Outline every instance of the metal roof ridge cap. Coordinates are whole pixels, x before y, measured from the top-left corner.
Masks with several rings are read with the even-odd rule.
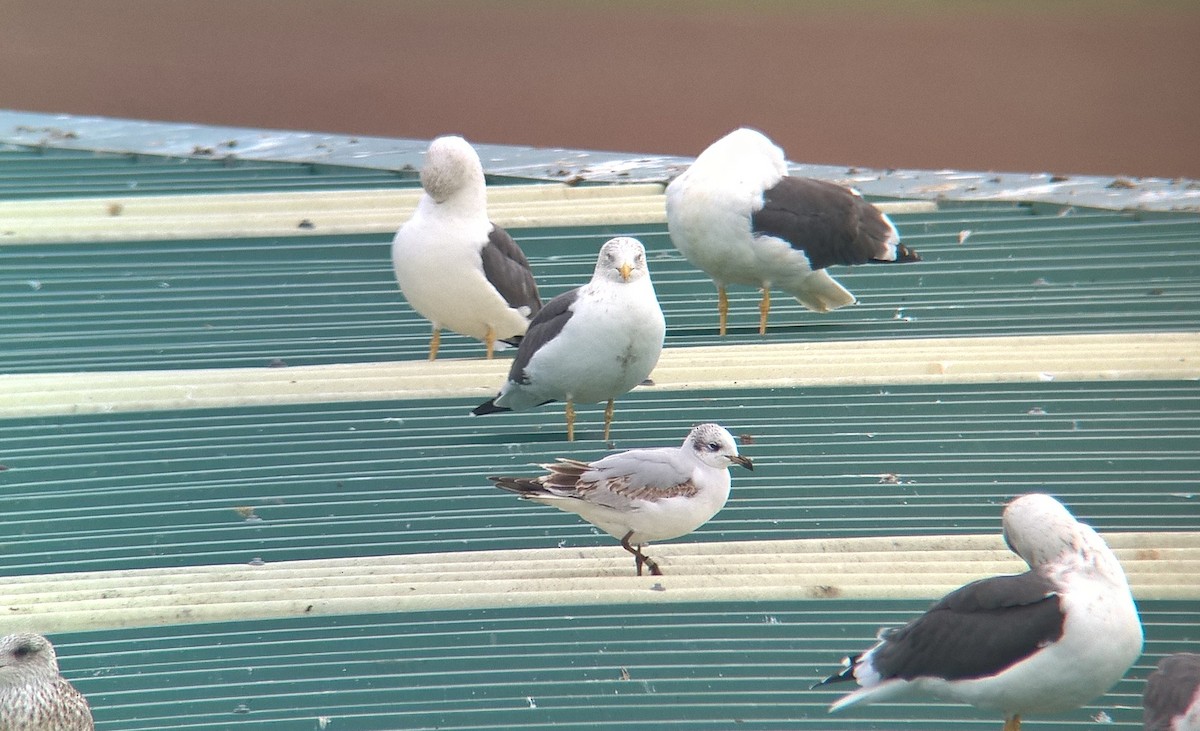
[[[483,564],[510,565],[519,569],[533,562],[557,563],[567,556],[573,561],[585,559],[626,561],[626,554],[618,546],[593,546],[589,547],[501,549],[294,560],[258,563],[219,564],[10,576],[0,579],[0,592],[20,584],[65,581],[82,582],[193,575],[218,575],[230,580],[233,573],[268,573],[278,571],[343,571],[350,568],[383,567],[390,570],[415,566],[435,566],[442,572],[458,567],[474,572]],[[989,562],[999,557],[1016,559],[998,533],[963,533],[955,534],[872,536],[695,542],[668,542],[653,545],[655,552],[676,557],[781,556],[902,555],[908,562],[938,564],[948,560],[961,561],[964,552]],[[1169,531],[1105,532],[1101,535],[1116,553],[1158,559],[1154,552],[1177,549],[1200,550],[1200,531],[1187,532]]]
[[[419,170],[427,140],[244,128],[7,110],[0,110],[0,142],[61,148],[164,155],[195,156],[196,149],[223,148],[243,159],[327,164],[390,170]],[[1027,201],[1121,210],[1200,211],[1200,180],[1036,173],[939,170],[883,170],[843,166],[791,163],[791,169],[798,174],[850,184],[866,194],[888,197],[975,201]],[[629,182],[666,182],[685,169],[693,157],[484,144],[475,144],[488,174],[552,181]]]
[[[951,571],[938,570],[944,566],[962,567],[962,561],[932,561],[914,576],[898,577],[895,583],[879,582],[867,574],[851,576],[830,567],[793,576],[743,570],[721,574],[682,571],[669,577],[611,575],[618,571],[629,572],[626,558],[615,546],[600,550],[612,555],[591,575],[547,576],[502,575],[492,579],[437,583],[394,580],[365,584],[349,571],[339,581],[301,582],[288,587],[275,582],[256,586],[241,582],[222,591],[192,592],[184,569],[176,571],[175,580],[150,587],[148,591],[93,588],[94,599],[67,596],[61,601],[20,602],[6,607],[8,624],[43,632],[239,620],[376,612],[473,609],[530,606],[629,604],[704,601],[745,601],[757,599],[933,599],[969,580],[991,573],[995,568]],[[1140,599],[1194,599],[1199,596],[1190,561],[1176,577],[1130,571],[1136,597]],[[289,561],[260,567],[234,566],[236,570],[253,573],[287,570]],[[557,560],[580,566],[576,549],[535,549],[560,554]],[[1194,543],[1200,534],[1157,533],[1146,537],[1158,540],[1177,538]],[[727,555],[708,553],[709,562],[700,561],[700,568]],[[964,536],[999,543],[997,535]],[[54,587],[71,581],[60,573]],[[1014,558],[1009,563],[1018,571],[1021,563]],[[676,544],[683,549],[706,544]],[[918,574],[927,580],[914,582]],[[53,576],[41,577],[50,584]]]
[[[931,382],[1000,382],[1044,380],[1200,379],[1200,361],[1192,357],[1200,332],[1155,333],[927,339],[702,346],[666,348],[653,374],[654,390],[693,390],[717,381],[730,388],[812,385],[899,384]],[[435,361],[415,360],[297,366],[285,368],[256,367],[63,373],[0,374],[0,417],[67,414],[302,403],[324,403],[387,399],[482,397],[492,396],[511,364],[507,359],[462,358]],[[881,366],[860,355],[885,349],[895,358]],[[1105,344],[1103,366],[1092,364],[1094,358],[1083,345]],[[863,365],[863,370],[851,373],[845,363],[849,358]],[[800,359],[807,361],[804,376],[794,372]]]

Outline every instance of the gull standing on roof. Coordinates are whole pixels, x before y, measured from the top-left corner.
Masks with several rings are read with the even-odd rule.
[[[1061,503],[1046,494],[1027,494],[1010,502],[1003,513],[1003,532],[1007,545],[1031,567],[1027,573],[982,579],[960,587],[903,627],[881,630],[878,643],[856,657],[845,659],[846,669],[813,687],[843,681],[856,681],[862,687],[831,705],[831,713],[858,703],[873,703],[901,697],[917,691],[1005,714],[1005,731],[1018,731],[1022,715],[1035,713],[1055,713],[1076,709],[1106,692],[1121,678],[1141,653],[1143,638],[1141,623],[1124,573],[1113,552],[1092,528],[1077,521]]]
[[[741,127],[707,147],[689,168],[669,184],[665,195],[670,239],[688,261],[711,276],[718,289],[719,333],[726,334],[728,306],[727,284],[754,286],[762,290],[759,333],[765,335],[772,287],[796,297],[808,309],[823,313],[855,302],[856,298],[829,275],[825,268],[833,264],[850,265],[878,262],[919,262],[918,254],[900,243],[899,233],[888,217],[850,188],[819,180],[789,176],[783,151],[758,131]]]
[[[524,410],[554,401],[566,401],[567,440],[574,440],[574,404],[606,401],[604,439],[609,439],[615,398],[631,390],[649,376],[660,356],[665,334],[665,322],[649,275],[644,247],[635,238],[617,237],[603,244],[590,282],[553,298],[533,319],[498,395],[471,411],[475,415]]]
[[[0,637],[0,729],[20,731],[90,731],[94,728],[91,711],[85,698],[60,674],[53,646],[44,636],[31,633],[20,633]]]
[[[713,422],[694,427],[680,447],[637,449],[613,454],[591,463],[560,457],[555,463],[540,465],[550,473],[536,478],[488,477],[498,487],[527,499],[577,514],[619,540],[624,549],[634,555],[638,576],[644,564],[653,576],[663,574],[657,563],[640,550],[648,542],[670,539],[689,534],[711,519],[726,503],[732,485],[728,467],[735,463],[753,471],[752,459],[740,455],[731,433]]]
[[[1178,653],[1163,658],[1158,664],[1156,670],[1148,677],[1143,697],[1144,713],[1144,731],[1200,731],[1200,654],[1190,653]]]
[[[392,250],[393,265],[400,289],[414,310],[433,323],[429,359],[435,360],[440,344],[440,332],[442,327],[484,342],[489,360],[498,340],[514,345],[527,330],[530,319],[541,309],[541,301],[527,259],[512,237],[502,228],[487,220],[485,180],[480,160],[474,149],[460,136],[443,136],[431,141],[420,176],[424,192],[411,219],[400,228],[394,238]]]

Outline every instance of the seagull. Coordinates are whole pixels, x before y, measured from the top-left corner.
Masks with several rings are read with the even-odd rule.
[[[85,698],[59,672],[55,651],[50,641],[41,635],[30,633],[19,633],[0,637],[0,729],[27,731],[90,731],[94,728],[91,711]]]
[[[1002,516],[1005,543],[1031,567],[1027,573],[987,578],[967,584],[939,600],[931,609],[902,627],[881,630],[878,643],[858,656],[844,660],[846,669],[814,686],[854,680],[862,687],[832,704],[831,713],[858,703],[872,703],[904,696],[915,691],[1004,713],[1006,731],[1019,731],[1021,716],[1032,713],[1054,713],[1075,709],[1104,693],[1120,679],[1142,652],[1143,631],[1126,578],[1114,554],[1093,529],[1077,521],[1059,501],[1045,494],[1028,494],[1010,501]]]
[[[687,170],[672,181],[666,189],[666,206],[670,239],[687,260],[711,276],[718,290],[719,333],[725,336],[728,310],[727,284],[749,285],[762,289],[759,334],[765,334],[770,304],[770,290],[775,287],[794,296],[808,309],[823,313],[857,302],[854,296],[829,275],[825,269],[833,264],[850,265],[878,262],[919,262],[920,255],[900,243],[899,234],[889,218],[851,189],[826,181],[789,176],[783,151],[758,130],[739,128],[707,147]]]
[[[504,229],[488,221],[483,169],[476,151],[460,136],[443,136],[431,141],[420,176],[424,192],[411,219],[396,232],[392,248],[393,265],[401,291],[414,310],[433,323],[429,359],[436,360],[442,328],[484,341],[488,359],[492,358],[498,340],[514,345],[527,330],[530,319],[541,309],[541,302],[530,266],[522,250]]]
[[[539,465],[550,473],[536,478],[488,477],[500,488],[531,500],[576,514],[620,540],[622,548],[634,555],[637,575],[641,576],[644,564],[652,575],[663,575],[659,565],[640,550],[649,542],[675,538],[691,533],[712,518],[725,505],[732,485],[728,467],[734,463],[753,471],[752,459],[740,455],[731,433],[713,422],[694,426],[680,447],[635,449],[616,453],[591,463],[560,457],[555,463]]]
[[[643,382],[657,364],[665,334],[665,321],[657,300],[647,266],[644,246],[636,239],[619,236],[602,245],[591,282],[553,298],[532,320],[498,395],[471,411],[476,415],[527,409],[555,401],[566,401],[567,441],[574,440],[574,404],[606,401],[604,439],[608,441],[614,409],[614,399]]]
[[[1190,653],[1178,653],[1163,658],[1158,664],[1156,669],[1148,678],[1143,698],[1145,731],[1200,731],[1200,654]]]

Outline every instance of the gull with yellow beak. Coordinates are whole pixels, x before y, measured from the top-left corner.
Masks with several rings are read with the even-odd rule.
[[[631,390],[649,376],[661,354],[666,326],[649,274],[644,246],[634,238],[616,237],[602,246],[592,278],[587,284],[554,297],[535,315],[521,342],[507,378],[498,395],[471,411],[476,415],[525,410],[554,401],[566,402],[567,440],[574,440],[575,403],[605,403],[604,440],[609,439],[615,398]]]

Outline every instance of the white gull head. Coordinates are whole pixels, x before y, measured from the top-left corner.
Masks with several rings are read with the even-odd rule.
[[[751,459],[739,455],[736,443],[733,437],[727,430],[715,423],[705,423],[694,427],[685,440],[683,446],[685,451],[690,451],[700,462],[714,469],[726,469],[734,463],[753,470]]]
[[[421,184],[425,191],[434,202],[441,204],[457,196],[461,192],[465,195],[481,195],[485,187],[482,165],[477,153],[466,140],[458,136],[443,136],[435,139],[430,143],[420,175]]]

